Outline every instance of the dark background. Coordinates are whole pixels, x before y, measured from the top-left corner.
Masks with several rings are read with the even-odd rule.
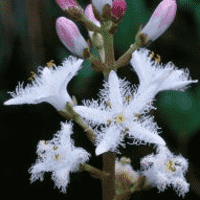
[[[35,71],[38,66],[43,66],[53,58],[58,66],[70,53],[61,43],[56,33],[55,24],[57,18],[66,15],[53,0],[2,0],[0,4],[0,127],[1,161],[3,184],[1,191],[9,197],[19,197],[26,198],[35,197],[39,199],[53,197],[57,199],[73,199],[78,198],[101,199],[101,182],[90,177],[87,172],[75,173],[71,174],[70,183],[67,190],[67,194],[60,193],[58,189],[54,189],[54,183],[51,179],[51,173],[46,173],[43,182],[37,181],[30,185],[29,176],[28,170],[37,157],[35,153],[38,140],[50,140],[60,128],[60,121],[65,121],[50,104],[44,103],[33,105],[3,106],[3,102],[11,97],[6,91],[14,91],[18,81],[28,83],[27,79],[31,76],[30,71]],[[199,132],[200,124],[200,95],[199,83],[192,85],[186,92],[168,91],[157,94],[155,105],[158,109],[152,113],[162,131],[161,135],[165,140],[170,150],[177,155],[181,153],[190,163],[186,178],[190,185],[190,192],[186,194],[185,199],[200,199],[200,183],[199,144],[200,136]],[[174,22],[166,32],[147,48],[162,56],[160,60],[164,63],[171,61],[179,68],[189,68],[192,79],[200,79],[200,4],[199,0],[177,0],[177,12]],[[127,0],[127,12],[114,38],[115,54],[116,59],[125,52],[134,41],[135,34],[142,23],[144,26],[161,0]],[[86,60],[84,66],[77,76],[72,79],[67,88],[70,95],[75,95],[80,105],[83,99],[97,98],[97,94],[103,82],[103,75],[94,71]],[[90,143],[79,126],[75,125],[73,137],[76,146],[84,147],[92,156],[88,163],[100,169],[102,169],[102,156],[95,157],[94,148]],[[132,160],[133,169],[139,169],[140,158],[152,152],[153,148],[148,146],[139,146],[135,147],[127,145],[127,148],[122,151],[122,155],[129,156]],[[160,194],[156,188],[146,192],[137,192],[133,194],[131,199],[142,199],[157,198],[167,199],[171,198],[180,199],[173,189],[169,188]],[[118,76],[122,78],[126,77],[131,83],[138,85],[137,75],[131,70],[132,66],[128,65],[118,70]],[[86,40],[88,35],[86,30],[80,22],[75,22]],[[85,8],[91,1],[78,1]]]

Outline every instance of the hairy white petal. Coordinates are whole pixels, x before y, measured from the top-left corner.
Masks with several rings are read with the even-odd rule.
[[[117,147],[120,145],[124,146],[123,141],[124,136],[122,135],[121,130],[118,126],[114,125],[106,129],[104,129],[104,131],[98,135],[97,142],[98,143],[97,147],[95,151],[96,155],[99,155],[108,151],[113,151],[111,152],[117,151]],[[120,153],[119,150],[118,153]]]
[[[109,112],[104,111],[102,110],[91,108],[89,108],[85,106],[75,106],[74,109],[80,116],[88,120],[93,120],[96,124],[100,124],[103,123],[103,124],[107,123],[107,120],[112,118]]]
[[[135,122],[130,125],[129,137],[134,139],[137,140],[144,141],[145,145],[148,141],[148,143],[151,143],[159,145],[164,145],[166,144],[162,137],[158,135],[156,131],[157,131],[155,127],[155,130],[152,130],[153,127],[147,126],[146,127],[141,125],[141,124]]]
[[[71,99],[66,89],[67,85],[73,76],[75,76],[81,65],[83,61],[82,59],[77,59],[73,56],[69,56],[62,64],[62,66],[58,66],[58,67],[55,66],[51,68],[44,67],[44,68],[39,67],[38,70],[39,76],[38,74],[32,82],[32,84],[28,84],[24,89],[23,87],[23,83],[18,85],[15,92],[9,92],[13,98],[5,102],[4,101],[4,105],[27,104],[35,104],[43,102],[48,102],[58,110],[64,110],[66,101],[71,101]]]
[[[112,108],[113,115],[114,114],[116,114],[121,112],[122,110],[122,97],[120,93],[120,88],[118,87],[120,87],[118,79],[116,72],[112,70],[109,75],[109,87],[110,85],[109,91],[110,91],[109,95]]]

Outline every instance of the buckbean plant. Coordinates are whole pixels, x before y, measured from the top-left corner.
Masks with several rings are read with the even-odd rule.
[[[119,24],[126,12],[126,0],[92,0],[92,4],[88,5],[85,10],[74,0],[57,0],[58,5],[67,13],[70,19],[63,17],[59,17],[56,22],[56,31],[61,41],[72,54],[64,60],[61,66],[57,66],[51,61],[47,66],[38,68],[38,74],[32,73],[31,82],[24,88],[23,83],[18,85],[15,92],[9,92],[12,98],[6,101],[3,105],[22,104],[34,104],[46,102],[52,105],[66,120],[65,124],[61,121],[61,129],[54,136],[52,140],[47,141],[43,140],[39,141],[36,152],[38,156],[37,160],[29,169],[31,183],[38,179],[43,180],[45,172],[52,172],[52,179],[60,191],[66,194],[69,181],[69,172],[89,171],[92,177],[99,178],[102,183],[102,199],[129,199],[133,192],[157,187],[158,191],[164,191],[168,186],[172,186],[179,196],[184,196],[189,190],[189,185],[184,176],[188,169],[188,161],[181,155],[175,155],[169,150],[165,141],[159,134],[157,125],[153,118],[148,115],[149,111],[156,109],[151,103],[157,93],[167,90],[174,90],[183,91],[188,88],[190,83],[197,83],[199,80],[192,80],[189,76],[189,70],[179,69],[171,62],[165,65],[161,63],[159,57],[152,60],[152,52],[146,48],[167,30],[175,18],[177,7],[176,0],[164,0],[159,4],[146,25],[139,29],[135,37],[135,41],[125,53],[115,61],[114,54],[113,39]],[[75,96],[70,96],[66,89],[68,83],[78,72],[86,58],[92,65],[93,70],[104,73],[104,89],[99,90],[99,100],[83,100],[83,105],[78,105]],[[143,157],[140,161],[141,167],[140,171],[134,171],[130,164],[131,158],[122,157],[120,161],[116,154],[120,154],[119,147],[125,147],[124,137],[130,138],[131,145],[153,144],[157,152]],[[83,148],[75,147],[71,136],[74,122],[81,126],[88,138],[96,147],[95,152],[96,156],[103,154],[103,169],[101,170],[87,164],[91,155]],[[127,64],[129,62],[139,78],[139,86],[132,85],[125,79],[120,79],[117,75],[117,70]],[[84,39],[73,20],[82,21],[90,36],[88,42]],[[99,59],[91,52],[92,47],[96,49],[100,57]]]

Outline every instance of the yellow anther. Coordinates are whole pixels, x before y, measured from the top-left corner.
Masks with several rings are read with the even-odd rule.
[[[161,61],[161,59],[160,55],[156,54],[154,54],[153,50],[150,55],[157,63],[160,63]]]
[[[141,115],[140,113],[135,113],[135,117],[136,117],[138,121]]]
[[[57,150],[59,148],[57,146],[53,146],[53,150]]]
[[[59,154],[56,154],[52,157],[57,161],[61,160],[61,158]]]
[[[126,126],[122,132],[122,133],[124,137],[127,133],[128,130],[129,132],[129,128],[127,127]]]
[[[109,126],[110,126],[112,122],[112,120],[107,120],[108,127]]]
[[[35,72],[31,71],[31,73],[30,71],[31,75],[28,79],[28,80],[33,81],[36,75]]]
[[[131,163],[131,162],[130,158],[122,157],[120,161],[122,165],[128,164]]]
[[[106,101],[107,109],[110,108],[111,108],[111,102],[110,101]]]
[[[132,96],[128,95],[130,96],[125,96],[125,100],[126,102],[130,102],[132,98]]]
[[[55,66],[54,60],[49,60],[51,61],[47,62],[45,67],[51,68],[54,64]]]
[[[174,172],[176,170],[174,162],[170,160],[171,161],[167,162],[166,166],[167,170]]]

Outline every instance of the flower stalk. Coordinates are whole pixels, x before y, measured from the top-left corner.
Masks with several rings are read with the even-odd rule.
[[[57,67],[51,60],[45,68],[39,69],[39,76],[33,72],[29,79],[32,83],[23,88],[23,84],[18,86],[15,93],[10,92],[13,98],[5,102],[4,105],[21,104],[25,103],[32,104],[44,102],[50,103],[57,110],[60,115],[71,122],[61,123],[61,130],[57,132],[51,141],[39,141],[37,152],[39,158],[29,170],[32,182],[39,178],[42,182],[44,171],[53,172],[52,177],[57,187],[65,193],[69,178],[69,172],[86,171],[94,178],[100,179],[102,183],[103,200],[128,200],[133,192],[148,189],[157,186],[158,190],[163,191],[170,183],[182,197],[189,190],[189,185],[183,176],[188,168],[188,161],[181,156],[174,156],[168,149],[164,140],[159,134],[157,124],[147,114],[152,109],[156,109],[150,104],[158,92],[169,90],[185,90],[189,84],[199,82],[190,79],[188,70],[178,69],[170,62],[164,66],[160,64],[160,56],[156,60],[146,48],[139,48],[147,46],[158,38],[167,30],[174,19],[176,11],[176,0],[164,0],[159,4],[146,26],[141,31],[141,26],[135,37],[135,41],[124,54],[115,62],[113,38],[120,22],[123,18],[126,10],[126,2],[122,0],[94,0],[85,10],[74,0],[56,0],[60,7],[73,19],[82,21],[88,31],[90,37],[86,42],[75,23],[64,17],[57,18],[56,29],[62,43],[74,54],[81,59],[76,60],[72,55],[62,65]],[[71,98],[66,89],[68,83],[81,67],[83,59],[88,59],[92,64],[92,68],[104,74],[104,88],[100,92],[98,101],[83,100],[84,106],[79,106],[75,97]],[[116,162],[119,151],[119,146],[127,147],[124,142],[125,136],[132,140],[134,145],[153,143],[157,148],[157,155],[152,154],[141,159],[141,169],[139,173],[132,169],[130,159],[122,158],[120,162]],[[95,152],[97,156],[102,155],[103,164],[102,171],[86,163],[91,155],[81,147],[75,147],[71,138],[73,121],[77,123],[84,131],[89,140],[96,146]],[[137,75],[140,83],[137,90],[129,86],[129,82],[119,78],[116,72],[119,68],[125,66],[129,61]],[[100,60],[92,54],[93,50],[97,50]]]
[[[59,111],[60,115],[69,120],[70,119],[75,121],[84,131],[85,133],[86,131],[86,135],[90,141],[94,144],[95,140],[95,133],[93,129],[87,126],[87,125],[81,117],[74,111],[73,107],[73,103],[69,102],[67,102],[65,108],[65,110],[63,110]]]

